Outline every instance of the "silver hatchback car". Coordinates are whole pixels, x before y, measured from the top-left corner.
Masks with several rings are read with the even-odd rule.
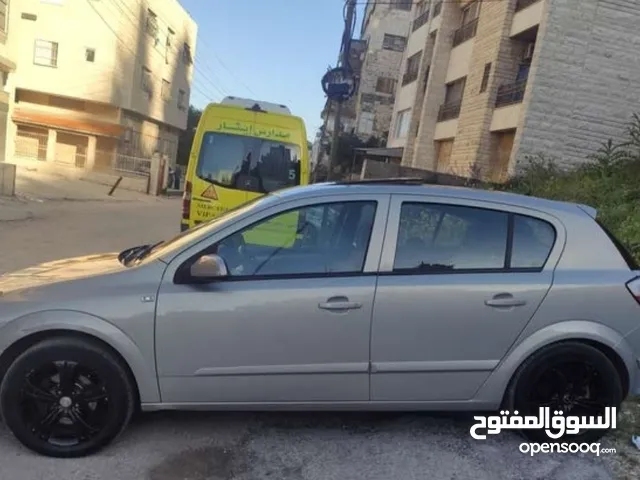
[[[503,408],[529,415],[544,406],[578,415],[595,415],[640,391],[640,272],[628,252],[597,222],[594,208],[498,192],[421,185],[401,180],[322,184],[289,189],[260,198],[164,242],[113,253],[52,262],[0,277],[0,405],[6,425],[24,445],[45,455],[67,457],[86,455],[103,447],[123,431],[135,410],[188,409],[246,409],[493,410]],[[589,429],[570,436],[575,442],[598,438],[604,430]],[[540,434],[528,429],[530,439]]]

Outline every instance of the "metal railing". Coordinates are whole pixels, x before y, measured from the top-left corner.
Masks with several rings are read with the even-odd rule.
[[[452,102],[446,103],[441,105],[439,110],[437,120],[440,121],[444,121],[457,118],[459,117],[461,105],[461,100],[459,101]]]
[[[516,103],[520,103],[524,97],[524,93],[527,88],[527,80],[521,80],[523,81],[498,86],[498,94],[496,97],[496,107],[502,107]]]
[[[429,18],[429,10],[427,10],[424,12],[413,21],[412,31],[415,31],[427,23]]]
[[[48,134],[41,134],[29,132],[19,131],[15,138],[15,156],[21,158],[38,160],[42,161],[46,161],[47,152]]]
[[[454,32],[453,39],[453,45],[454,47],[472,38],[476,35],[478,22],[478,17],[464,25]]]
[[[516,4],[515,9],[516,12],[524,9],[541,0],[517,0]]]
[[[499,86],[497,94],[495,106],[500,107],[522,102],[526,88],[527,80]]]
[[[402,86],[406,85],[414,81],[418,78],[418,71],[411,71],[413,72],[408,72],[403,75],[402,80]]]
[[[442,1],[438,1],[434,6],[433,12],[433,16],[434,18],[438,16],[441,12],[442,8]]]
[[[151,169],[151,159],[125,155],[117,153],[115,156],[115,160],[113,164],[113,170],[119,172],[142,176],[149,176]]]

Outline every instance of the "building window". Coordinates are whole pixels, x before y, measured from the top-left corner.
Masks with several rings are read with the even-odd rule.
[[[147,33],[153,38],[157,38],[158,32],[158,19],[156,14],[150,9],[147,10],[146,29]]]
[[[466,82],[466,77],[463,78],[446,85],[445,103],[441,106],[438,115],[438,121],[444,121],[456,118],[459,116],[463,96]]]
[[[179,88],[178,92],[178,96],[177,101],[179,111],[180,110],[186,110],[186,91]]]
[[[395,0],[393,3],[393,8],[401,10],[410,11],[412,7],[413,0]]]
[[[85,58],[87,62],[91,62],[91,63],[95,62],[95,49],[91,48],[86,48],[85,51]]]
[[[0,0],[0,32],[5,33],[6,33],[7,29],[7,24],[8,4],[8,0]]]
[[[359,120],[357,129],[359,134],[367,135],[371,135],[373,133],[374,123],[375,116],[374,113],[368,112],[361,112]]]
[[[476,0],[463,8],[461,18],[461,25],[459,29],[454,32],[453,42],[453,46],[456,46],[474,37],[476,34],[478,22],[478,18],[480,9],[480,1]]]
[[[164,101],[168,101],[171,97],[171,83],[163,78],[162,82],[161,93],[161,97]]]
[[[142,73],[141,86],[142,90],[146,92],[151,96],[153,91],[152,73],[149,68],[142,66]]]
[[[484,67],[484,68],[480,89],[480,93],[486,92],[488,85],[491,68],[491,63],[486,63]]]
[[[408,58],[406,63],[405,72],[403,76],[402,85],[408,84],[416,80],[418,76],[421,57],[422,51],[420,51]]]
[[[407,109],[398,112],[397,114],[394,133],[395,138],[405,138],[407,135],[409,127],[411,109]]]
[[[165,63],[169,63],[170,54],[173,47],[173,41],[175,34],[175,33],[171,28],[167,28],[167,35],[165,49]]]
[[[480,1],[477,0],[464,7],[462,11],[461,26],[467,25],[478,18],[480,7]]]
[[[44,40],[35,40],[34,57],[34,64],[51,67],[57,67],[58,53],[58,43]]]
[[[393,78],[383,77],[377,77],[376,92],[387,94],[394,94],[397,82],[397,80]]]
[[[191,50],[189,44],[185,42],[183,45],[183,62],[188,65],[189,65],[194,62],[193,61]]]
[[[383,45],[383,49],[395,51],[399,52],[403,52],[405,49],[407,41],[406,37],[396,35],[388,34],[384,34]]]

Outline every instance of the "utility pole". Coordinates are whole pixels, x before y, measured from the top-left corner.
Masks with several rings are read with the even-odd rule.
[[[338,67],[348,67],[349,63],[350,45],[353,32],[353,26],[356,4],[356,0],[345,0],[345,26],[342,39],[340,57],[338,61]],[[329,165],[328,176],[327,180],[332,180],[333,170],[337,162],[338,148],[340,134],[340,130],[343,99],[337,98],[334,102],[336,103],[336,107],[332,137]]]

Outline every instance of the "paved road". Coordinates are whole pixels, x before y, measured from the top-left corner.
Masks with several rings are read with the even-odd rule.
[[[109,448],[90,458],[61,460],[39,457],[22,448],[0,425],[0,479],[131,480],[238,480],[261,479],[288,480],[414,480],[485,480],[514,479],[531,480],[607,480],[612,478],[602,460],[591,456],[561,455],[539,455],[532,458],[518,452],[519,439],[507,433],[482,442],[472,440],[468,432],[473,421],[467,416],[365,414],[205,413],[155,413],[143,415]],[[119,200],[68,201],[50,200],[23,203],[32,215],[27,220],[0,222],[0,273],[56,258],[124,248],[129,245],[156,240],[176,233],[178,225],[179,200],[137,198],[133,197]]]

